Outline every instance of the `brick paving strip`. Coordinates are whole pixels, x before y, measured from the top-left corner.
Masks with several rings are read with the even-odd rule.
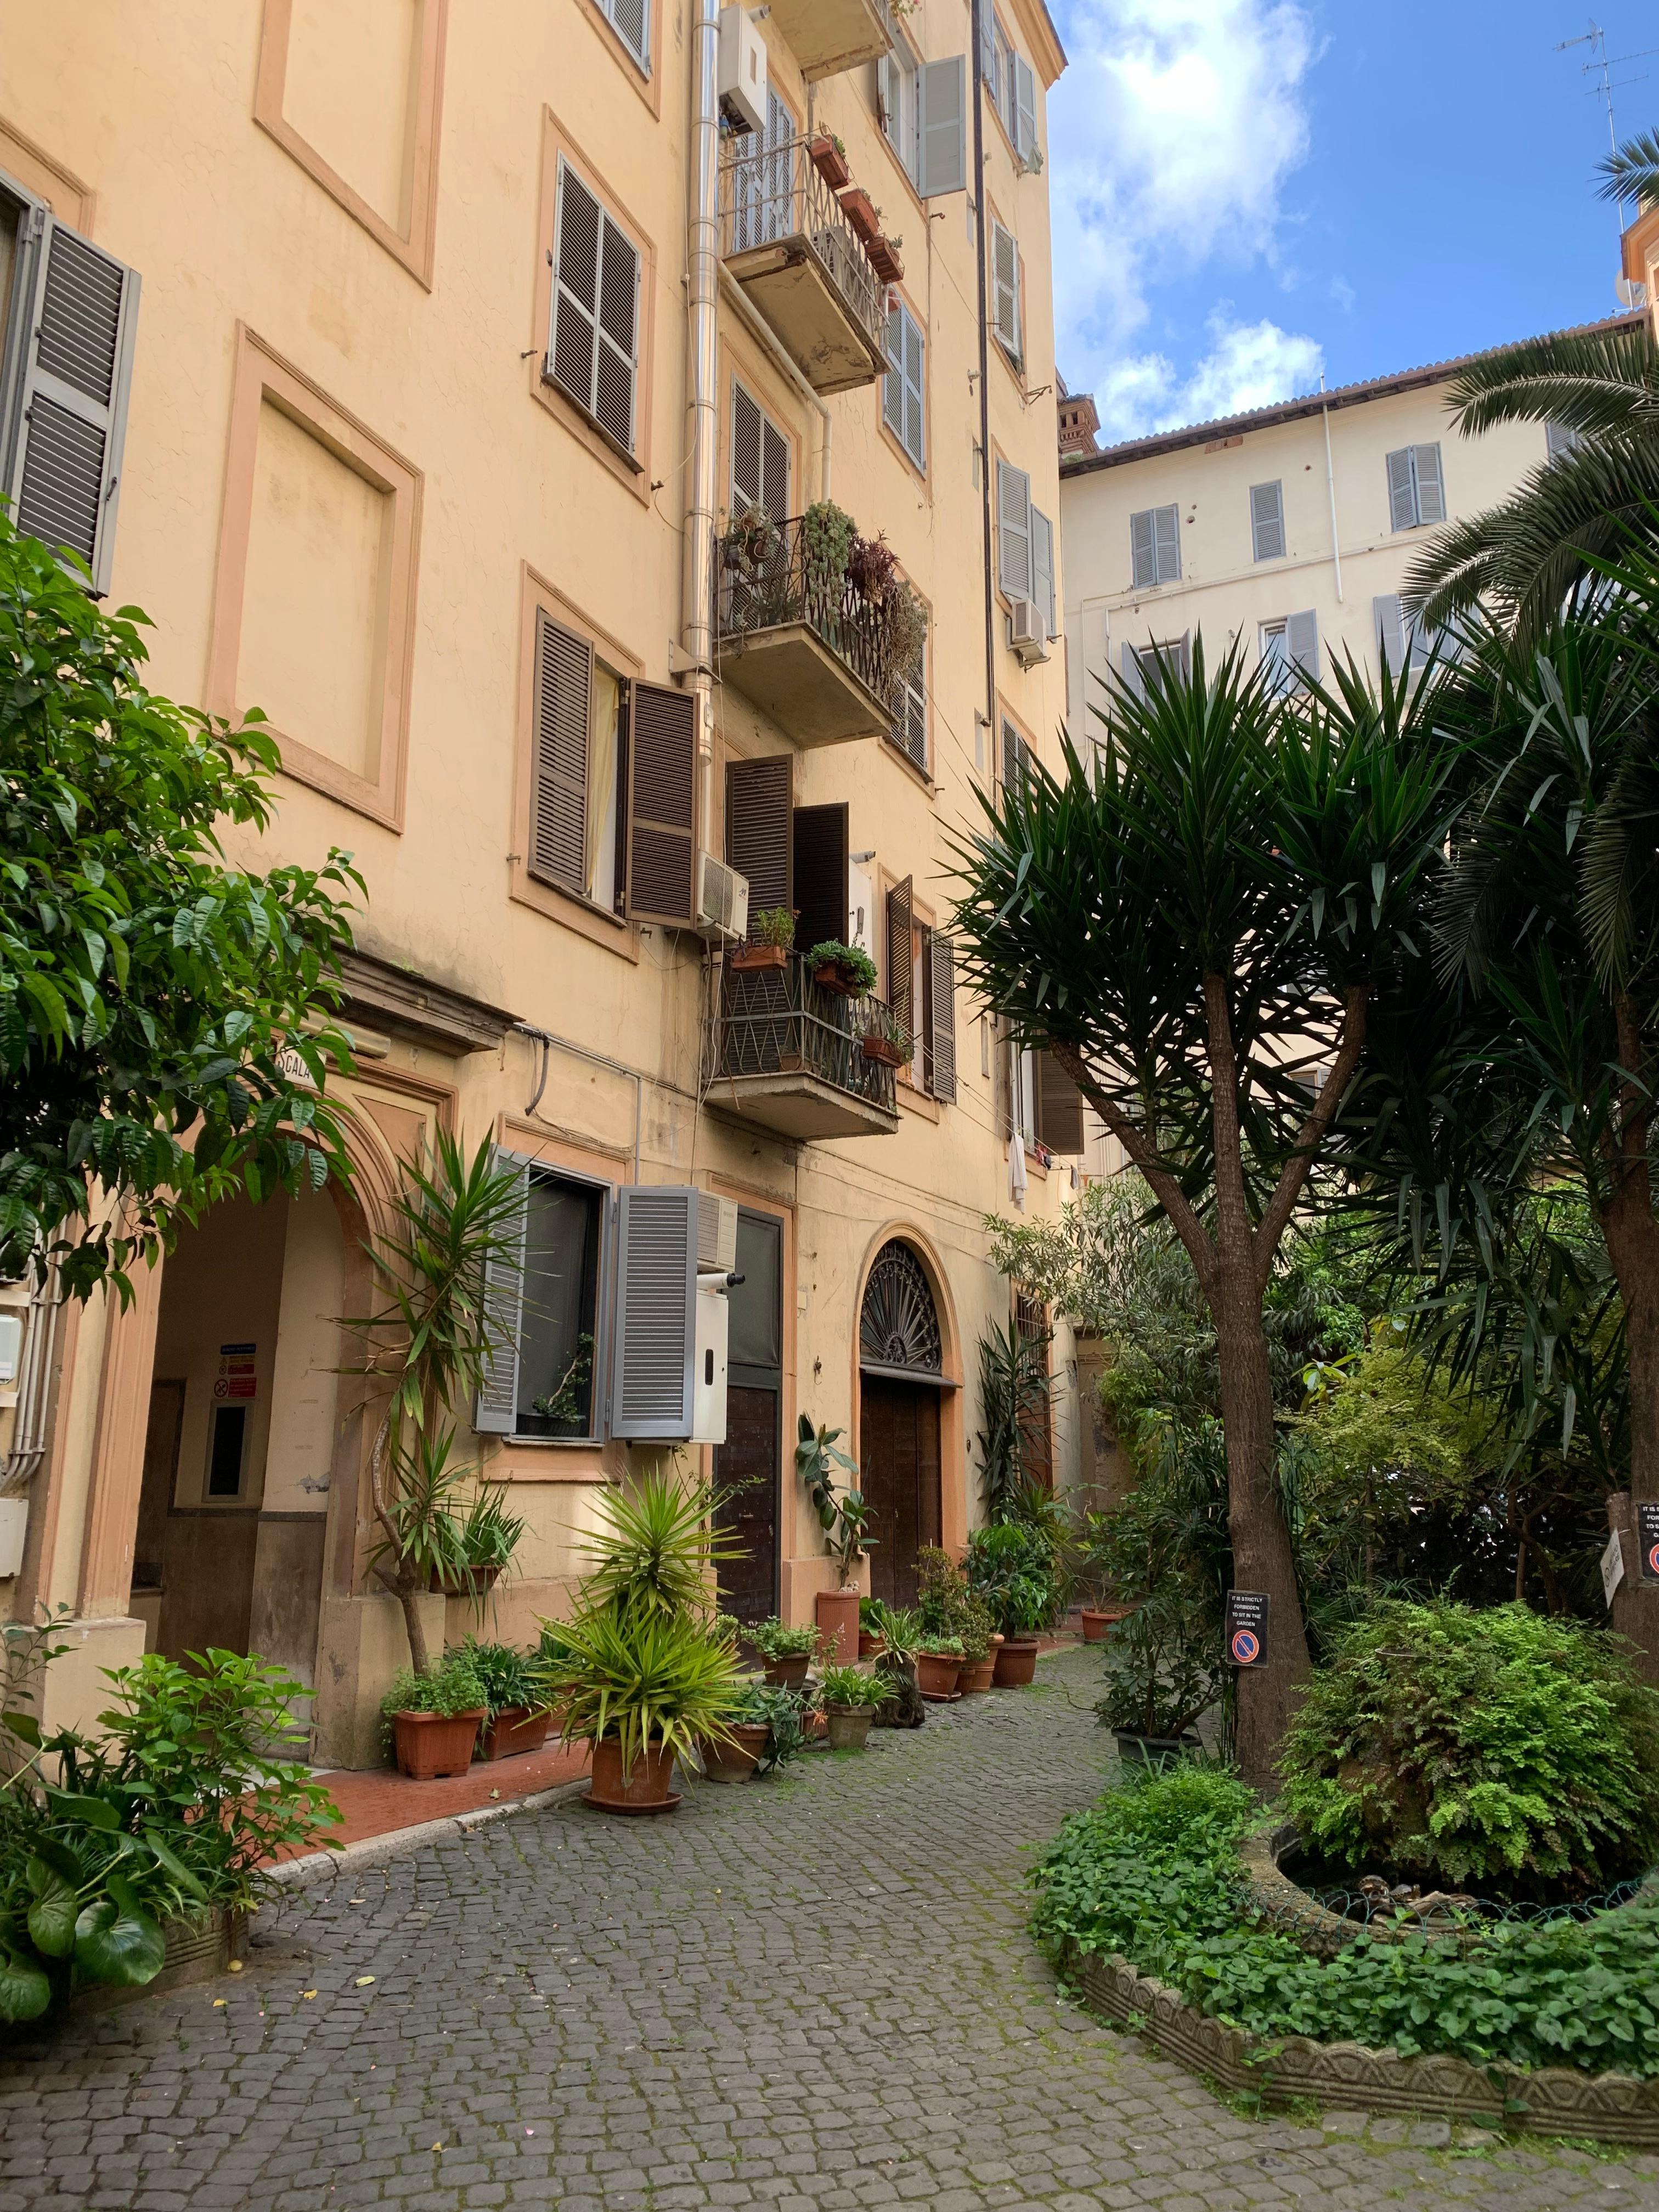
[[[1322,2123],[1240,2118],[1188,2075],[1064,2002],[1024,1933],[1021,1877],[1030,1850],[1109,1777],[1111,1739],[1092,1720],[1099,1656],[1073,1648],[1043,1660],[1036,1687],[944,1709],[916,1734],[878,1734],[863,1759],[811,1754],[778,1783],[694,1790],[670,1820],[611,1821],[568,1798],[308,1882],[264,1915],[243,1974],[101,2014],[0,2063],[0,2212],[316,2212],[382,2203],[418,2212],[556,2204],[566,2212],[678,2212],[750,2205],[777,2212],[851,2212],[914,2203],[947,2212],[1079,2212],[1146,2205],[1168,2212],[1288,2205],[1537,2212],[1585,2204],[1659,2209],[1659,2157],[1450,2138],[1447,2127],[1328,2112]]]

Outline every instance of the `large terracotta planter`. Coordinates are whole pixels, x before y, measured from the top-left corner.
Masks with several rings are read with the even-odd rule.
[[[900,1048],[884,1036],[867,1035],[859,1040],[864,1058],[896,1068],[904,1063],[907,1056]]]
[[[1133,1608],[1122,1607],[1091,1607],[1086,1606],[1081,1608],[1082,1638],[1085,1644],[1100,1644],[1108,1641],[1111,1628],[1127,1616]]]
[[[656,1745],[635,1756],[625,1777],[621,1744],[616,1739],[603,1739],[592,1746],[592,1779],[587,1801],[599,1809],[624,1813],[646,1813],[669,1810],[680,1801],[670,1790],[673,1765],[672,1754]]]
[[[803,1686],[811,1665],[810,1656],[802,1655],[764,1662],[764,1678],[769,1686],[797,1691]]]
[[[739,1723],[731,1725],[732,1743],[705,1743],[702,1749],[705,1778],[719,1784],[735,1784],[749,1779],[766,1751],[770,1731],[766,1723]]]
[[[550,1721],[546,1712],[532,1713],[527,1707],[503,1707],[486,1723],[478,1757],[488,1762],[538,1750],[544,1747]]]
[[[860,1594],[856,1589],[818,1592],[816,1596],[816,1623],[822,1640],[823,1664],[852,1664],[858,1656]]]
[[[844,155],[830,136],[821,133],[809,143],[809,154],[819,174],[833,191],[841,191],[851,183],[850,167]]]
[[[736,972],[781,971],[787,966],[788,947],[768,943],[744,943],[732,948],[726,954],[727,965]]]
[[[864,1750],[874,1717],[875,1707],[832,1705],[825,1708],[829,1745],[832,1750]]]
[[[392,1714],[396,1762],[400,1771],[410,1779],[425,1780],[465,1774],[471,1761],[480,1723],[488,1717],[485,1707],[451,1716],[403,1711]]]
[[[949,1698],[955,1693],[963,1662],[961,1657],[920,1651],[916,1659],[918,1688],[925,1698]]]
[[[858,1641],[858,1658],[861,1661],[872,1659],[878,1656],[884,1649],[884,1639],[879,1633],[860,1627]]]
[[[957,1688],[963,1696],[986,1692],[992,1687],[996,1659],[990,1654],[981,1662],[964,1662],[958,1675]]]
[[[1006,1638],[997,1652],[994,1665],[994,1682],[996,1687],[1024,1686],[1033,1682],[1039,1646],[1036,1638]]]

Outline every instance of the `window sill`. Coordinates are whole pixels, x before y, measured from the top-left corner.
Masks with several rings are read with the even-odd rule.
[[[634,89],[654,116],[660,117],[660,94],[658,80],[648,58],[643,61],[624,41],[594,0],[588,10],[605,44]],[[660,20],[653,0],[647,0],[647,27],[653,35],[653,46],[660,31]]]
[[[917,1088],[901,1070],[896,1082],[896,1096],[901,1107],[921,1118],[935,1122],[939,1120],[940,1106],[938,1100]]]
[[[611,952],[636,964],[639,958],[638,932],[626,918],[599,907],[580,896],[545,883],[533,876],[520,854],[509,855],[511,898],[569,929]]]
[[[589,429],[599,437],[622,464],[635,474],[643,473],[643,465],[633,453],[559,382],[544,360],[541,381],[576,412]],[[636,363],[635,376],[637,381],[638,369]]]
[[[545,372],[545,355],[532,362],[532,392],[539,404],[568,430],[644,505],[649,504],[648,480],[644,462],[629,453]]]
[[[617,1470],[617,1448],[592,1441],[510,1437],[498,1439],[498,1449],[485,1459],[481,1472],[486,1481],[604,1484],[610,1482]]]

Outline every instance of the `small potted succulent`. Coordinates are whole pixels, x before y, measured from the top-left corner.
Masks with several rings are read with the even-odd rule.
[[[485,1692],[488,1715],[477,1756],[488,1762],[541,1749],[544,1746],[550,1724],[544,1688],[544,1670],[537,1656],[500,1643],[481,1643],[468,1636],[460,1650],[471,1662]]]
[[[815,981],[823,988],[840,996],[851,998],[866,995],[874,988],[878,976],[874,961],[861,949],[837,940],[824,940],[812,946],[805,956]]]
[[[866,1059],[896,1068],[908,1062],[913,1052],[911,1036],[891,1009],[879,1001],[872,1000],[865,1014],[860,1036],[860,1048]]]
[[[810,140],[808,149],[809,155],[819,174],[832,191],[840,191],[851,184],[851,171],[843,142],[836,134],[819,132]]]
[[[880,1601],[872,1598],[862,1598],[860,1602],[858,1652],[859,1660],[869,1660],[878,1656],[886,1648],[884,1631],[884,1608]]]
[[[744,1637],[763,1659],[768,1685],[798,1691],[804,1684],[819,1645],[818,1632],[815,1626],[789,1627],[775,1617],[744,1629]]]
[[[772,1733],[775,1709],[771,1702],[778,1693],[751,1682],[739,1691],[731,1708],[726,1740],[708,1740],[701,1747],[705,1779],[720,1784],[735,1784],[748,1780],[765,1756]]]
[[[855,233],[866,248],[880,234],[881,211],[861,187],[854,187],[842,191],[840,204]]]
[[[933,1632],[923,1634],[917,1645],[916,1660],[918,1686],[923,1698],[931,1702],[948,1701],[957,1694],[957,1685],[965,1655],[961,1639],[954,1635]]]
[[[397,1766],[409,1779],[423,1780],[465,1774],[470,1766],[479,1728],[488,1713],[488,1695],[473,1661],[463,1650],[447,1653],[435,1668],[423,1674],[407,1669],[398,1671],[381,1703],[381,1712],[390,1726]]]
[[[863,1751],[884,1688],[873,1675],[851,1665],[825,1667],[820,1680],[820,1694],[827,1723],[829,1746],[832,1751]]]
[[[794,938],[795,919],[790,909],[781,908],[760,909],[750,915],[747,939],[728,952],[728,963],[736,971],[745,972],[785,969]]]

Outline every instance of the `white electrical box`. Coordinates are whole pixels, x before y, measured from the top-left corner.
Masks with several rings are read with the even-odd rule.
[[[767,50],[762,33],[744,7],[732,3],[721,8],[719,21],[718,60],[718,89],[721,118],[734,133],[764,135],[767,122],[769,74]]]
[[[696,1344],[691,1443],[722,1445],[726,1440],[729,1308],[724,1277],[710,1277],[699,1282],[696,1297]]]
[[[28,1516],[27,1497],[0,1498],[0,1580],[13,1578],[21,1571]]]

